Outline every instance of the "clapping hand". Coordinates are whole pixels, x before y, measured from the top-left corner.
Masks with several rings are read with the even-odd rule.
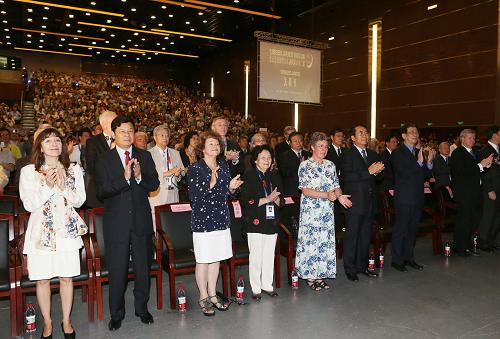
[[[56,180],[55,184],[61,189],[59,190],[64,190],[65,183],[66,179],[66,173],[64,169],[65,168],[60,167],[55,170],[56,176]]]
[[[134,162],[135,159],[131,159],[125,166],[124,176],[126,181],[129,181],[131,177],[132,171],[132,166]]]
[[[338,197],[338,201],[342,204],[343,207],[348,208],[352,207],[352,201],[350,199],[351,195],[342,195]]]
[[[483,159],[480,163],[482,166],[487,168],[492,165],[493,159],[493,153],[488,156],[488,157]]]
[[[275,188],[268,197],[269,202],[274,202],[278,199],[281,194],[281,193],[277,191],[277,188]]]
[[[58,176],[57,169],[55,168],[49,168],[45,173],[45,180],[49,188],[53,188],[57,181],[57,174]]]
[[[133,170],[134,177],[137,179],[139,179],[141,176],[141,169],[139,161],[135,158],[130,161],[131,162],[133,162],[132,166]]]
[[[240,175],[238,174],[232,179],[231,180],[229,185],[229,189],[232,193],[233,192],[240,187],[243,183],[244,182],[240,179]]]
[[[384,166],[383,162],[375,162],[369,166],[368,170],[371,175],[378,174],[382,171],[383,171],[385,167]]]

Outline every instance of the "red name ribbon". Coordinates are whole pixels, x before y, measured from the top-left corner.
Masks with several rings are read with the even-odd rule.
[[[242,218],[242,211],[241,207],[240,202],[236,200],[237,201],[232,201],[232,205],[234,213],[235,218]]]

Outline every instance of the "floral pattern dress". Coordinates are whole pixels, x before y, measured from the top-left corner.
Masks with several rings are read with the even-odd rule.
[[[295,265],[298,274],[302,279],[336,278],[336,258],[334,216],[334,203],[326,199],[306,197],[304,194],[301,196],[299,228],[297,246],[296,261]],[[320,165],[312,159],[301,162],[298,170],[299,182],[299,188],[308,188],[323,192],[327,192],[340,187],[336,172],[335,165],[330,161],[325,159]]]

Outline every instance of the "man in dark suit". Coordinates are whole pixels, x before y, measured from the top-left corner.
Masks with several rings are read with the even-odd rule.
[[[227,138],[228,128],[228,120],[224,117],[220,116],[213,119],[211,126],[212,131],[219,135],[222,139],[222,144],[220,157],[224,157],[228,164],[230,169],[231,177],[234,177],[238,174],[243,175],[245,168],[243,158],[243,154],[241,154],[241,149],[237,143]]]
[[[480,255],[472,250],[472,237],[473,233],[477,228],[479,221],[481,199],[481,173],[485,168],[490,166],[493,158],[492,154],[478,163],[478,159],[473,149],[475,142],[475,131],[470,129],[464,129],[460,134],[461,145],[454,150],[450,159],[450,165],[455,195],[455,199],[458,204],[458,211],[455,224],[454,233],[454,248],[458,255],[465,257],[472,255]]]
[[[86,170],[85,175],[87,200],[86,201],[86,205],[91,208],[102,207],[102,202],[97,199],[96,192],[96,163],[101,156],[109,151],[114,137],[111,127],[111,123],[116,116],[115,112],[109,111],[104,111],[99,117],[99,122],[103,132],[94,136],[87,140],[85,155]]]
[[[432,172],[435,180],[435,188],[438,189],[445,186],[451,186],[451,175],[449,163],[450,161],[449,157],[450,149],[450,145],[446,142],[442,142],[439,146],[439,155],[434,159]]]
[[[285,196],[300,196],[298,173],[298,169],[301,162],[308,158],[308,152],[303,149],[303,136],[298,132],[292,132],[289,137],[289,142],[291,149],[281,154],[278,158],[278,166],[283,182],[283,192]]]
[[[500,152],[499,148],[500,138],[500,126],[493,126],[487,130],[488,143],[479,153],[479,161],[493,155],[493,161],[491,167],[484,170],[482,174],[482,215],[479,227],[479,235],[478,240],[480,249],[486,252],[490,252],[498,245],[497,241],[500,231]]]
[[[149,152],[133,147],[134,135],[134,124],[128,117],[120,116],[113,120],[111,127],[114,133],[116,147],[102,155],[98,160],[96,168],[97,197],[104,202],[104,208],[103,231],[107,264],[109,272],[109,304],[111,319],[108,326],[111,331],[119,329],[125,314],[125,303],[124,296],[127,286],[127,276],[130,254],[135,278],[134,283],[134,295],[135,313],[143,323],[149,324],[153,323],[153,317],[149,312],[147,306],[150,290],[150,280],[149,276],[152,259],[152,242],[153,230],[151,210],[148,198],[148,194],[158,188],[159,184],[158,175],[152,158]]]
[[[287,151],[291,148],[289,144],[289,137],[291,133],[296,132],[295,128],[292,126],[285,126],[284,130],[283,131],[284,140],[276,145],[275,148],[275,157],[277,158],[283,153]]]
[[[384,174],[383,179],[378,186],[378,191],[383,192],[394,189],[394,178],[393,171],[391,163],[391,155],[394,150],[398,147],[398,137],[393,135],[386,138],[385,143],[386,148],[380,155],[382,161],[384,165]]]
[[[340,160],[341,164],[341,173],[343,185],[342,190],[345,195],[351,195],[352,207],[346,210],[346,231],[343,244],[344,250],[344,268],[347,278],[352,281],[358,281],[357,273],[361,273],[369,277],[378,277],[377,273],[368,269],[368,259],[373,220],[376,210],[376,177],[383,171],[384,166],[376,152],[367,148],[369,134],[365,126],[357,125],[351,129],[351,138],[353,142],[353,146],[343,152]]]
[[[392,256],[392,266],[399,271],[403,272],[407,271],[406,265],[421,271],[424,267],[416,263],[414,257],[414,247],[418,225],[421,217],[424,201],[424,177],[429,176],[432,169],[435,152],[429,147],[418,149],[416,148],[419,138],[419,132],[415,125],[408,125],[402,128],[401,133],[404,143],[393,151],[391,155],[391,163],[394,175],[395,191],[394,199],[395,211],[395,223],[392,238],[391,250]]]
[[[333,162],[336,168],[337,176],[339,178],[339,182],[342,188],[342,177],[340,171],[341,164],[340,162],[340,158],[342,154],[345,149],[343,146],[345,140],[344,133],[341,129],[335,128],[330,132],[330,136],[332,143],[325,158]],[[337,199],[334,203],[334,208],[335,226],[336,232],[342,232],[343,229],[345,229],[345,215],[344,208]]]

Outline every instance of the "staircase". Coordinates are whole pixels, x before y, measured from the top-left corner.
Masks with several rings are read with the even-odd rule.
[[[24,128],[32,132],[36,130],[36,113],[34,109],[34,106],[32,102],[26,102],[26,100],[23,104],[22,117],[21,123],[23,128]]]

